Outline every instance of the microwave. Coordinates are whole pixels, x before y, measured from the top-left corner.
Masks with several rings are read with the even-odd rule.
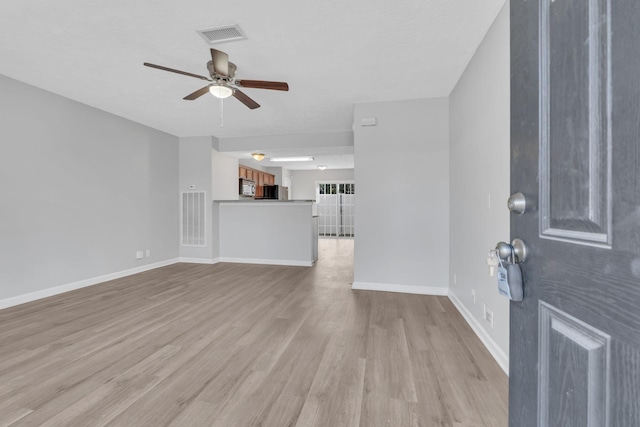
[[[239,195],[243,197],[254,197],[255,195],[255,181],[249,180],[248,179],[240,178],[239,181]]]

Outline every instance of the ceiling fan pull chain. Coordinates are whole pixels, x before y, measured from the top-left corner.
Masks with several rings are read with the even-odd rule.
[[[220,126],[222,127],[224,126],[223,119],[224,113],[223,98],[220,98]]]

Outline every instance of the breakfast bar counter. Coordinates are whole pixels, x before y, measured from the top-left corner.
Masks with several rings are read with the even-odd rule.
[[[293,201],[240,199],[242,200],[217,201],[213,203],[218,211],[220,262],[226,262],[302,266],[312,266],[318,258],[317,216],[315,202],[310,200],[306,201]]]

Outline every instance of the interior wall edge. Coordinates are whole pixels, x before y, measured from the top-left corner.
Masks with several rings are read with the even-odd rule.
[[[205,258],[180,257],[179,257],[178,262],[182,263],[203,264],[212,265],[221,262],[220,258],[215,258],[211,259]]]
[[[103,283],[109,281],[144,272],[180,262],[178,258],[170,259],[129,269],[107,274],[70,283],[15,296],[0,300],[0,309],[4,309],[68,292],[79,289]]]
[[[433,286],[411,285],[380,283],[368,282],[352,282],[352,290],[364,290],[388,292],[423,295],[442,296],[447,296],[449,291],[449,286]]]
[[[472,329],[476,335],[487,349],[507,376],[509,375],[509,357],[493,339],[456,295],[453,290],[449,289],[448,297],[459,312]]]
[[[274,265],[285,266],[311,267],[316,263],[311,260],[296,260],[274,259],[241,258],[233,257],[220,257],[220,262],[244,264]]]

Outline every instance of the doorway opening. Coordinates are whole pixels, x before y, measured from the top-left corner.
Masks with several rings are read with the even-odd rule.
[[[318,182],[316,186],[316,199],[318,211],[318,234],[320,237],[351,238],[355,237],[354,229],[355,209],[355,184],[351,181],[343,181],[341,182]]]

